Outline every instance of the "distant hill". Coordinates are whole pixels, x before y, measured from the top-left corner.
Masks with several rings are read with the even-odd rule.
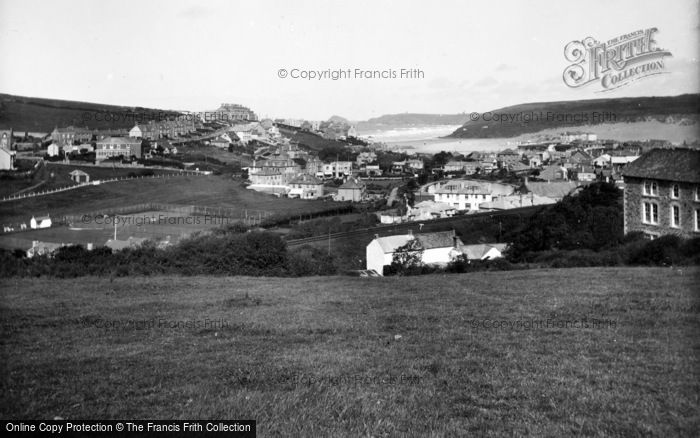
[[[448,137],[457,138],[507,138],[554,128],[593,125],[604,123],[630,123],[651,121],[656,120],[660,122],[685,125],[700,123],[700,94],[685,94],[677,96],[601,99],[586,100],[530,103],[500,108],[487,113],[480,114],[477,120],[467,122]],[[500,122],[495,118],[501,117]]]
[[[369,131],[367,130],[388,129],[419,126],[461,125],[469,120],[468,114],[433,114],[411,113],[403,113],[401,114],[392,114],[384,115],[364,121],[358,122],[356,126],[358,130]]]
[[[346,125],[350,125],[350,124],[349,120],[343,117],[336,115],[332,115],[328,120],[329,123],[340,124]]]
[[[68,126],[85,127],[92,129],[115,129],[132,127],[140,116],[143,121],[152,120],[159,120],[180,114],[175,111],[99,104],[95,103],[49,99],[0,94],[0,129],[7,129],[12,128],[16,131],[45,132],[50,132],[56,127],[64,127]]]

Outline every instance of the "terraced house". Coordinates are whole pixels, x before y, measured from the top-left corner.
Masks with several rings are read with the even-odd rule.
[[[51,134],[51,138],[54,143],[63,146],[91,142],[93,135],[92,131],[91,131],[86,128],[78,128],[71,126],[63,128],[56,127]]]
[[[682,149],[655,149],[646,153],[628,165],[622,172],[625,184],[624,203],[624,233],[640,231],[651,239],[668,234],[673,234],[688,238],[700,236],[700,150]]]

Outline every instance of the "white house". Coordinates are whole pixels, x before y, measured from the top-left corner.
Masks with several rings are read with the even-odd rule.
[[[447,264],[459,253],[457,249],[463,244],[453,231],[441,232],[419,234],[415,235],[411,234],[377,237],[370,242],[366,248],[366,262],[367,270],[373,270],[382,276],[384,267],[392,263],[393,256],[397,249],[405,245],[410,241],[415,239],[419,243],[423,250],[422,257],[422,263],[427,264]]]
[[[492,196],[490,192],[479,186],[472,186],[451,190],[453,189],[439,189],[434,192],[434,201],[438,203],[443,203],[448,204],[459,210],[465,210],[478,211],[480,203],[491,202],[492,200]]]
[[[452,205],[445,203],[438,203],[431,201],[423,201],[415,204],[413,207],[409,207],[409,211],[407,213],[408,219],[414,221],[425,220],[429,220],[454,216],[456,210]]]
[[[52,226],[52,222],[50,217],[47,214],[46,216],[34,217],[33,215],[30,221],[30,227],[33,229],[48,228]]]
[[[45,255],[52,256],[54,252],[66,245],[61,243],[33,241],[31,248],[27,249],[26,254],[27,258],[31,258],[35,256]]]
[[[0,170],[14,170],[15,166],[16,151],[12,151],[4,148],[0,148]]]
[[[58,145],[54,143],[53,143],[49,145],[47,151],[48,156],[53,157],[58,156],[60,151],[60,149]]]
[[[611,156],[608,154],[602,154],[593,160],[593,164],[598,167],[606,167],[611,164]]]
[[[437,185],[432,192],[434,196],[434,201],[448,204],[459,210],[479,211],[481,203],[490,203],[496,197],[513,194],[514,187],[509,185],[504,184],[467,180],[456,180]]]

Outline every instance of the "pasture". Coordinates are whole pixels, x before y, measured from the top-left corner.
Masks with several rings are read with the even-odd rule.
[[[256,278],[236,277],[25,279],[0,279],[0,312],[3,352],[0,415],[8,419],[81,418],[104,419],[256,419],[261,436],[469,436],[473,435],[596,436],[695,436],[700,428],[700,301],[697,268],[596,268],[497,272],[396,278]]]
[[[151,178],[128,180],[94,186],[90,186],[46,196],[35,197],[0,203],[0,223],[24,222],[29,220],[32,214],[37,215],[49,214],[53,217],[83,214],[90,214],[95,212],[117,210],[125,206],[150,203],[205,206],[240,209],[242,217],[246,210],[251,214],[305,214],[329,210],[344,204],[326,201],[279,198],[246,189],[241,182],[230,177],[209,175],[211,176],[178,176],[167,178]]]

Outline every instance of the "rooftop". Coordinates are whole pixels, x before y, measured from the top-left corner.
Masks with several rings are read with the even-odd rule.
[[[398,248],[403,246],[411,240],[416,239],[421,245],[424,250],[430,249],[454,247],[454,243],[455,231],[446,231],[444,232],[426,233],[422,234],[410,235],[410,234],[381,237],[375,239],[385,253],[393,253]],[[459,238],[457,238],[457,245],[462,246],[463,244]]]
[[[623,170],[622,175],[626,177],[646,178],[695,183],[700,183],[700,150],[686,149],[654,149],[642,155],[636,160],[631,163]]]
[[[291,181],[290,184],[297,184],[316,185],[320,185],[324,184],[317,178],[311,175],[306,174],[302,174],[296,178]]]
[[[134,138],[126,137],[107,137],[106,139],[100,140],[95,143],[100,144],[141,144],[141,140],[135,140]]]
[[[339,189],[361,189],[365,187],[364,183],[360,180],[355,178],[350,178],[350,179],[340,186]]]

